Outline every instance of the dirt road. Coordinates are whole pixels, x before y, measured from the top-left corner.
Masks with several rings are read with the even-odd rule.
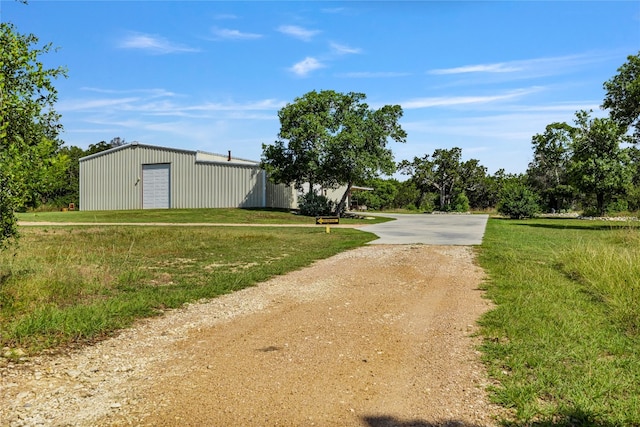
[[[310,267],[212,301],[191,306],[142,323],[116,337],[66,356],[37,358],[20,367],[6,366],[0,369],[0,426],[46,425],[67,426],[120,425],[163,426],[436,426],[491,426],[497,409],[486,402],[486,376],[476,351],[475,320],[491,306],[478,289],[483,273],[474,265],[472,249],[464,246],[378,245],[356,249],[319,262]]]

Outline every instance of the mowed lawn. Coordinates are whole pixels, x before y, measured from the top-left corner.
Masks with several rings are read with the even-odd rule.
[[[130,325],[137,319],[160,314],[166,309],[231,292],[308,265],[312,262],[361,245],[376,238],[373,234],[351,229],[332,228],[328,234],[324,226],[306,227],[198,227],[91,225],[90,222],[194,222],[261,224],[268,223],[295,223],[314,224],[314,219],[276,211],[210,209],[206,210],[110,212],[60,212],[19,215],[20,221],[89,222],[87,225],[73,226],[64,225],[19,227],[21,236],[18,245],[0,253],[0,347],[9,347],[3,353],[20,355],[23,351],[32,354],[40,351],[102,338]]]
[[[72,211],[17,213],[18,220],[22,222],[61,222],[104,223],[202,223],[231,224],[315,224],[315,218],[294,214],[286,210],[272,209],[246,209],[220,208],[218,209],[163,209],[116,211]],[[386,221],[390,219],[377,217],[361,217],[359,218],[341,218],[340,222],[344,224],[369,224]]]
[[[497,383],[492,390],[493,400],[513,410],[512,426],[640,426],[640,230],[637,222],[625,223],[571,220],[566,219],[514,221],[493,219],[489,221],[483,244],[478,250],[480,264],[489,275],[485,285],[489,296],[497,305],[496,309],[486,314],[481,321],[484,359]]]

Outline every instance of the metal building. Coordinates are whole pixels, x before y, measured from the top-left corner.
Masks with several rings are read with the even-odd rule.
[[[259,162],[235,158],[229,156],[148,145],[134,142],[92,155],[80,159],[80,180],[79,210],[124,210],[162,208],[197,208],[260,207],[297,209],[297,191],[292,187],[273,184],[267,180],[265,171],[260,168]]]

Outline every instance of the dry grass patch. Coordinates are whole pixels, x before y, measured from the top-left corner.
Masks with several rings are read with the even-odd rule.
[[[0,253],[0,347],[23,348],[33,352],[74,342],[97,339],[129,325],[138,318],[156,315],[168,308],[178,307],[185,303],[230,292],[307,265],[314,261],[363,244],[373,239],[373,235],[351,229],[336,229],[330,234],[324,233],[324,228],[170,227],[135,227],[129,226],[87,227],[24,227],[19,245],[13,250]]]

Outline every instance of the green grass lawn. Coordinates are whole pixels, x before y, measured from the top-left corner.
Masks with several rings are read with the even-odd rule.
[[[147,222],[170,223],[215,223],[238,224],[314,224],[316,218],[293,214],[284,210],[218,208],[220,209],[168,209],[113,211],[81,211],[17,213],[18,221],[29,222],[87,222],[140,223]],[[375,218],[362,216],[361,218],[341,218],[341,223],[348,224],[370,224],[387,221],[388,218]]]
[[[323,227],[177,227],[155,226],[142,227],[112,226],[60,226],[51,227],[22,227],[18,245],[0,253],[0,347],[21,348],[32,354],[47,349],[99,339],[131,325],[136,319],[157,315],[165,309],[231,292],[308,265],[312,262],[361,245],[376,238],[372,234],[350,229],[333,228],[328,235]],[[176,217],[186,221],[187,215]],[[105,214],[100,220],[111,217]]]
[[[481,319],[484,360],[497,384],[491,392],[495,401],[513,410],[513,419],[506,425],[523,426],[640,426],[640,230],[636,223],[614,223],[560,219],[515,221],[493,219],[489,221],[483,244],[478,250],[480,264],[488,274],[486,285],[488,296],[498,305]]]

